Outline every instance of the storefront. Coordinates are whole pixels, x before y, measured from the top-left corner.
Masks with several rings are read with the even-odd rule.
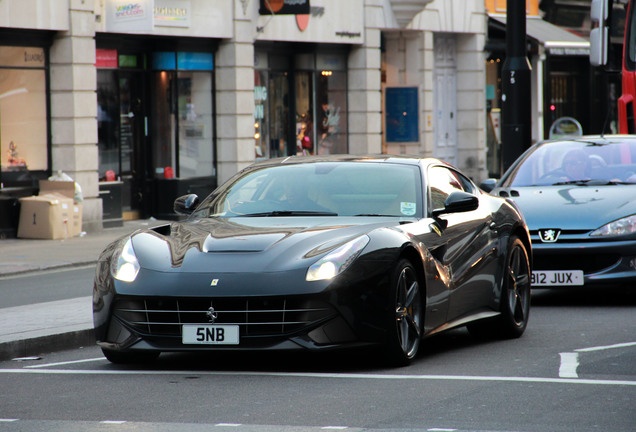
[[[18,208],[18,198],[37,193],[39,179],[46,179],[50,174],[50,136],[48,47],[52,41],[49,32],[35,33],[19,37],[3,34],[4,45],[0,45],[0,228],[0,237],[12,236],[17,228]]]
[[[216,162],[214,108],[214,49],[216,45],[213,40],[192,42],[141,38],[131,43],[130,37],[120,45],[116,37],[98,37],[96,58],[97,74],[99,170],[100,188],[104,192],[104,220],[117,219],[117,214],[110,215],[106,204],[110,194],[118,194],[118,184],[121,189],[122,219],[128,219],[151,216],[166,218],[173,214],[172,203],[175,196],[187,193],[198,193],[204,196],[216,186]]]
[[[258,47],[255,54],[254,82],[255,160],[294,155],[318,155],[348,153],[347,130],[347,74],[346,65],[347,53],[343,50],[331,53],[319,51],[307,53],[306,49],[294,51],[290,46],[288,52],[281,52],[280,47],[275,51],[268,51],[266,47]]]

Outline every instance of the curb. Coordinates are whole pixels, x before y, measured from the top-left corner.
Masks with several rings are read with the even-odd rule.
[[[45,272],[77,268],[84,267],[96,266],[98,261],[96,260],[92,260],[90,261],[81,261],[69,263],[58,264],[54,264],[47,266],[28,268],[4,272],[0,270],[0,280],[7,279]]]
[[[34,356],[41,354],[73,349],[85,346],[90,346],[96,344],[93,327],[81,330],[26,339],[0,343],[0,361],[4,361],[22,357]]]

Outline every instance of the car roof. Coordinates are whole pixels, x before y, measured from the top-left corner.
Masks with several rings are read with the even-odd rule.
[[[321,162],[370,162],[395,163],[409,165],[417,165],[421,164],[428,165],[434,163],[448,164],[435,158],[425,157],[414,155],[399,155],[377,154],[357,155],[343,154],[337,155],[298,156],[291,156],[271,159],[254,163],[249,167],[261,167],[288,164],[318,163]]]
[[[564,137],[548,140],[543,141],[539,144],[548,144],[554,142],[579,142],[584,143],[589,142],[601,144],[607,144],[623,142],[630,141],[636,142],[636,135],[622,134],[610,134],[608,135],[588,135],[568,137]]]

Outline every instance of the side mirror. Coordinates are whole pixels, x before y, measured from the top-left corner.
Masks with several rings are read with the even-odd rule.
[[[485,180],[480,184],[480,188],[485,192],[490,193],[496,186],[499,180],[494,178],[490,178]]]
[[[433,209],[433,216],[437,217],[443,214],[466,212],[476,210],[479,205],[479,199],[474,195],[460,191],[450,193],[445,202],[445,207],[442,209]]]
[[[179,197],[175,201],[173,207],[174,212],[180,215],[189,215],[193,213],[193,212],[199,204],[199,199],[198,195],[194,194],[190,194]]]

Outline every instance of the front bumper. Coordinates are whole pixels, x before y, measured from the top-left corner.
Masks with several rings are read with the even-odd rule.
[[[154,280],[153,284],[145,283],[136,287],[114,280],[107,271],[98,268],[94,291],[93,310],[96,340],[101,347],[117,351],[192,351],[229,350],[324,350],[353,347],[383,343],[386,338],[385,318],[390,315],[386,307],[388,294],[386,272],[380,272],[357,281],[337,279],[330,283],[297,282],[294,293],[289,279],[284,283],[270,285],[267,277],[248,281],[232,280],[237,290],[210,290],[208,277],[207,295],[203,295],[192,275],[183,275],[183,280],[178,274],[146,276],[146,281]],[[182,343],[182,330],[184,324],[209,325],[211,312],[215,314],[214,323],[220,325],[239,325],[239,345],[187,344]],[[366,272],[351,272],[360,275]]]
[[[542,243],[538,236],[532,235],[533,259],[533,270],[582,270],[584,274],[584,286],[621,286],[636,283],[636,240],[612,241],[559,241],[555,243]]]

